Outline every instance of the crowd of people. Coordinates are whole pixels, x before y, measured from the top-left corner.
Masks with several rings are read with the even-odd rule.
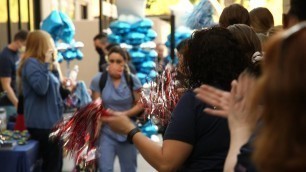
[[[303,109],[306,97],[306,88],[304,84],[306,55],[305,45],[306,39],[306,0],[290,0],[290,11],[283,17],[283,26],[274,26],[273,16],[267,8],[261,7],[249,11],[239,4],[233,4],[223,9],[218,25],[194,31],[191,37],[181,42],[177,47],[178,65],[178,91],[182,93],[163,134],[163,144],[156,143],[141,133],[134,121],[144,109],[139,101],[142,86],[135,73],[127,51],[118,45],[108,43],[106,34],[102,33],[94,37],[93,42],[99,57],[98,73],[93,78],[90,84],[90,91],[93,101],[100,99],[109,116],[101,118],[102,127],[97,145],[97,170],[101,172],[113,172],[114,160],[118,155],[121,171],[137,172],[137,152],[141,154],[148,163],[158,171],[223,171],[280,172],[284,171],[297,172],[306,170],[306,113]],[[64,77],[56,60],[57,51],[51,36],[46,32],[40,30],[28,32],[21,30],[15,36],[13,42],[3,49],[0,55],[0,92],[7,92],[0,102],[0,106],[5,108],[8,116],[15,116],[17,107],[22,106],[26,126],[33,139],[39,142],[42,161],[42,171],[62,171],[63,146],[60,140],[50,140],[49,136],[55,124],[63,118],[64,105],[63,100],[76,89],[75,83]],[[164,45],[157,44],[158,64],[164,67]],[[25,102],[20,106],[21,99]],[[18,57],[22,52],[22,58]]]

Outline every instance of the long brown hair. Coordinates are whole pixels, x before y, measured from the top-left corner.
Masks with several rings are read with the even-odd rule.
[[[17,72],[18,80],[18,90],[21,91],[21,81],[22,69],[26,60],[31,57],[34,58],[38,59],[41,63],[44,63],[45,59],[45,55],[46,53],[49,49],[55,47],[52,44],[51,36],[46,32],[41,30],[37,30],[29,33],[27,38],[26,45],[26,49],[20,62],[18,68]]]
[[[254,93],[253,105],[253,109],[258,108],[254,106],[263,103],[262,120],[263,124],[259,134],[255,142],[254,161],[257,166],[259,171],[267,172],[298,171],[304,171],[306,168],[306,113],[305,105],[306,101],[306,51],[305,47],[306,41],[306,30],[304,29],[290,37],[290,39],[283,40],[283,35],[278,35],[268,42],[263,66],[263,75],[259,79],[257,87]]]

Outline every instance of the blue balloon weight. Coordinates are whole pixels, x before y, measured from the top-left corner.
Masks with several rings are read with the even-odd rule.
[[[56,42],[59,38],[59,32],[61,28],[64,24],[58,11],[54,10],[55,11],[52,11],[46,19],[42,21],[41,29],[49,33]]]
[[[76,54],[76,59],[78,60],[82,60],[84,56],[82,52],[78,49],[77,48],[75,52]]]
[[[120,36],[113,34],[109,34],[108,37],[108,41],[111,43],[120,44],[121,43],[121,39]]]
[[[115,21],[110,24],[110,28],[113,33],[115,34],[122,35],[128,33],[130,30],[131,26],[130,24],[126,22],[120,21],[116,20],[118,21]]]

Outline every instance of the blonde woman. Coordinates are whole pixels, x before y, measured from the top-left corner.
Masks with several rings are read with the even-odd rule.
[[[60,93],[60,81],[58,72],[55,73],[51,71],[50,66],[53,66],[54,57],[53,55],[55,50],[53,41],[50,35],[46,32],[38,30],[29,33],[26,45],[26,49],[18,70],[18,75],[21,80],[22,91],[24,96],[24,108],[25,122],[32,139],[39,141],[40,149],[40,154],[43,160],[42,171],[46,172],[50,171],[54,172],[61,171],[62,165],[62,148],[58,142],[54,140],[49,140],[49,135],[54,124],[62,118],[62,112],[63,108],[62,103],[62,99]]]

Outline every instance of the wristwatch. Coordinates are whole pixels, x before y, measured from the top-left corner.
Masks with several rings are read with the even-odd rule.
[[[132,140],[134,135],[139,132],[140,132],[139,128],[137,127],[135,128],[130,131],[129,132],[127,135],[127,141],[131,144],[133,144],[133,140]]]

